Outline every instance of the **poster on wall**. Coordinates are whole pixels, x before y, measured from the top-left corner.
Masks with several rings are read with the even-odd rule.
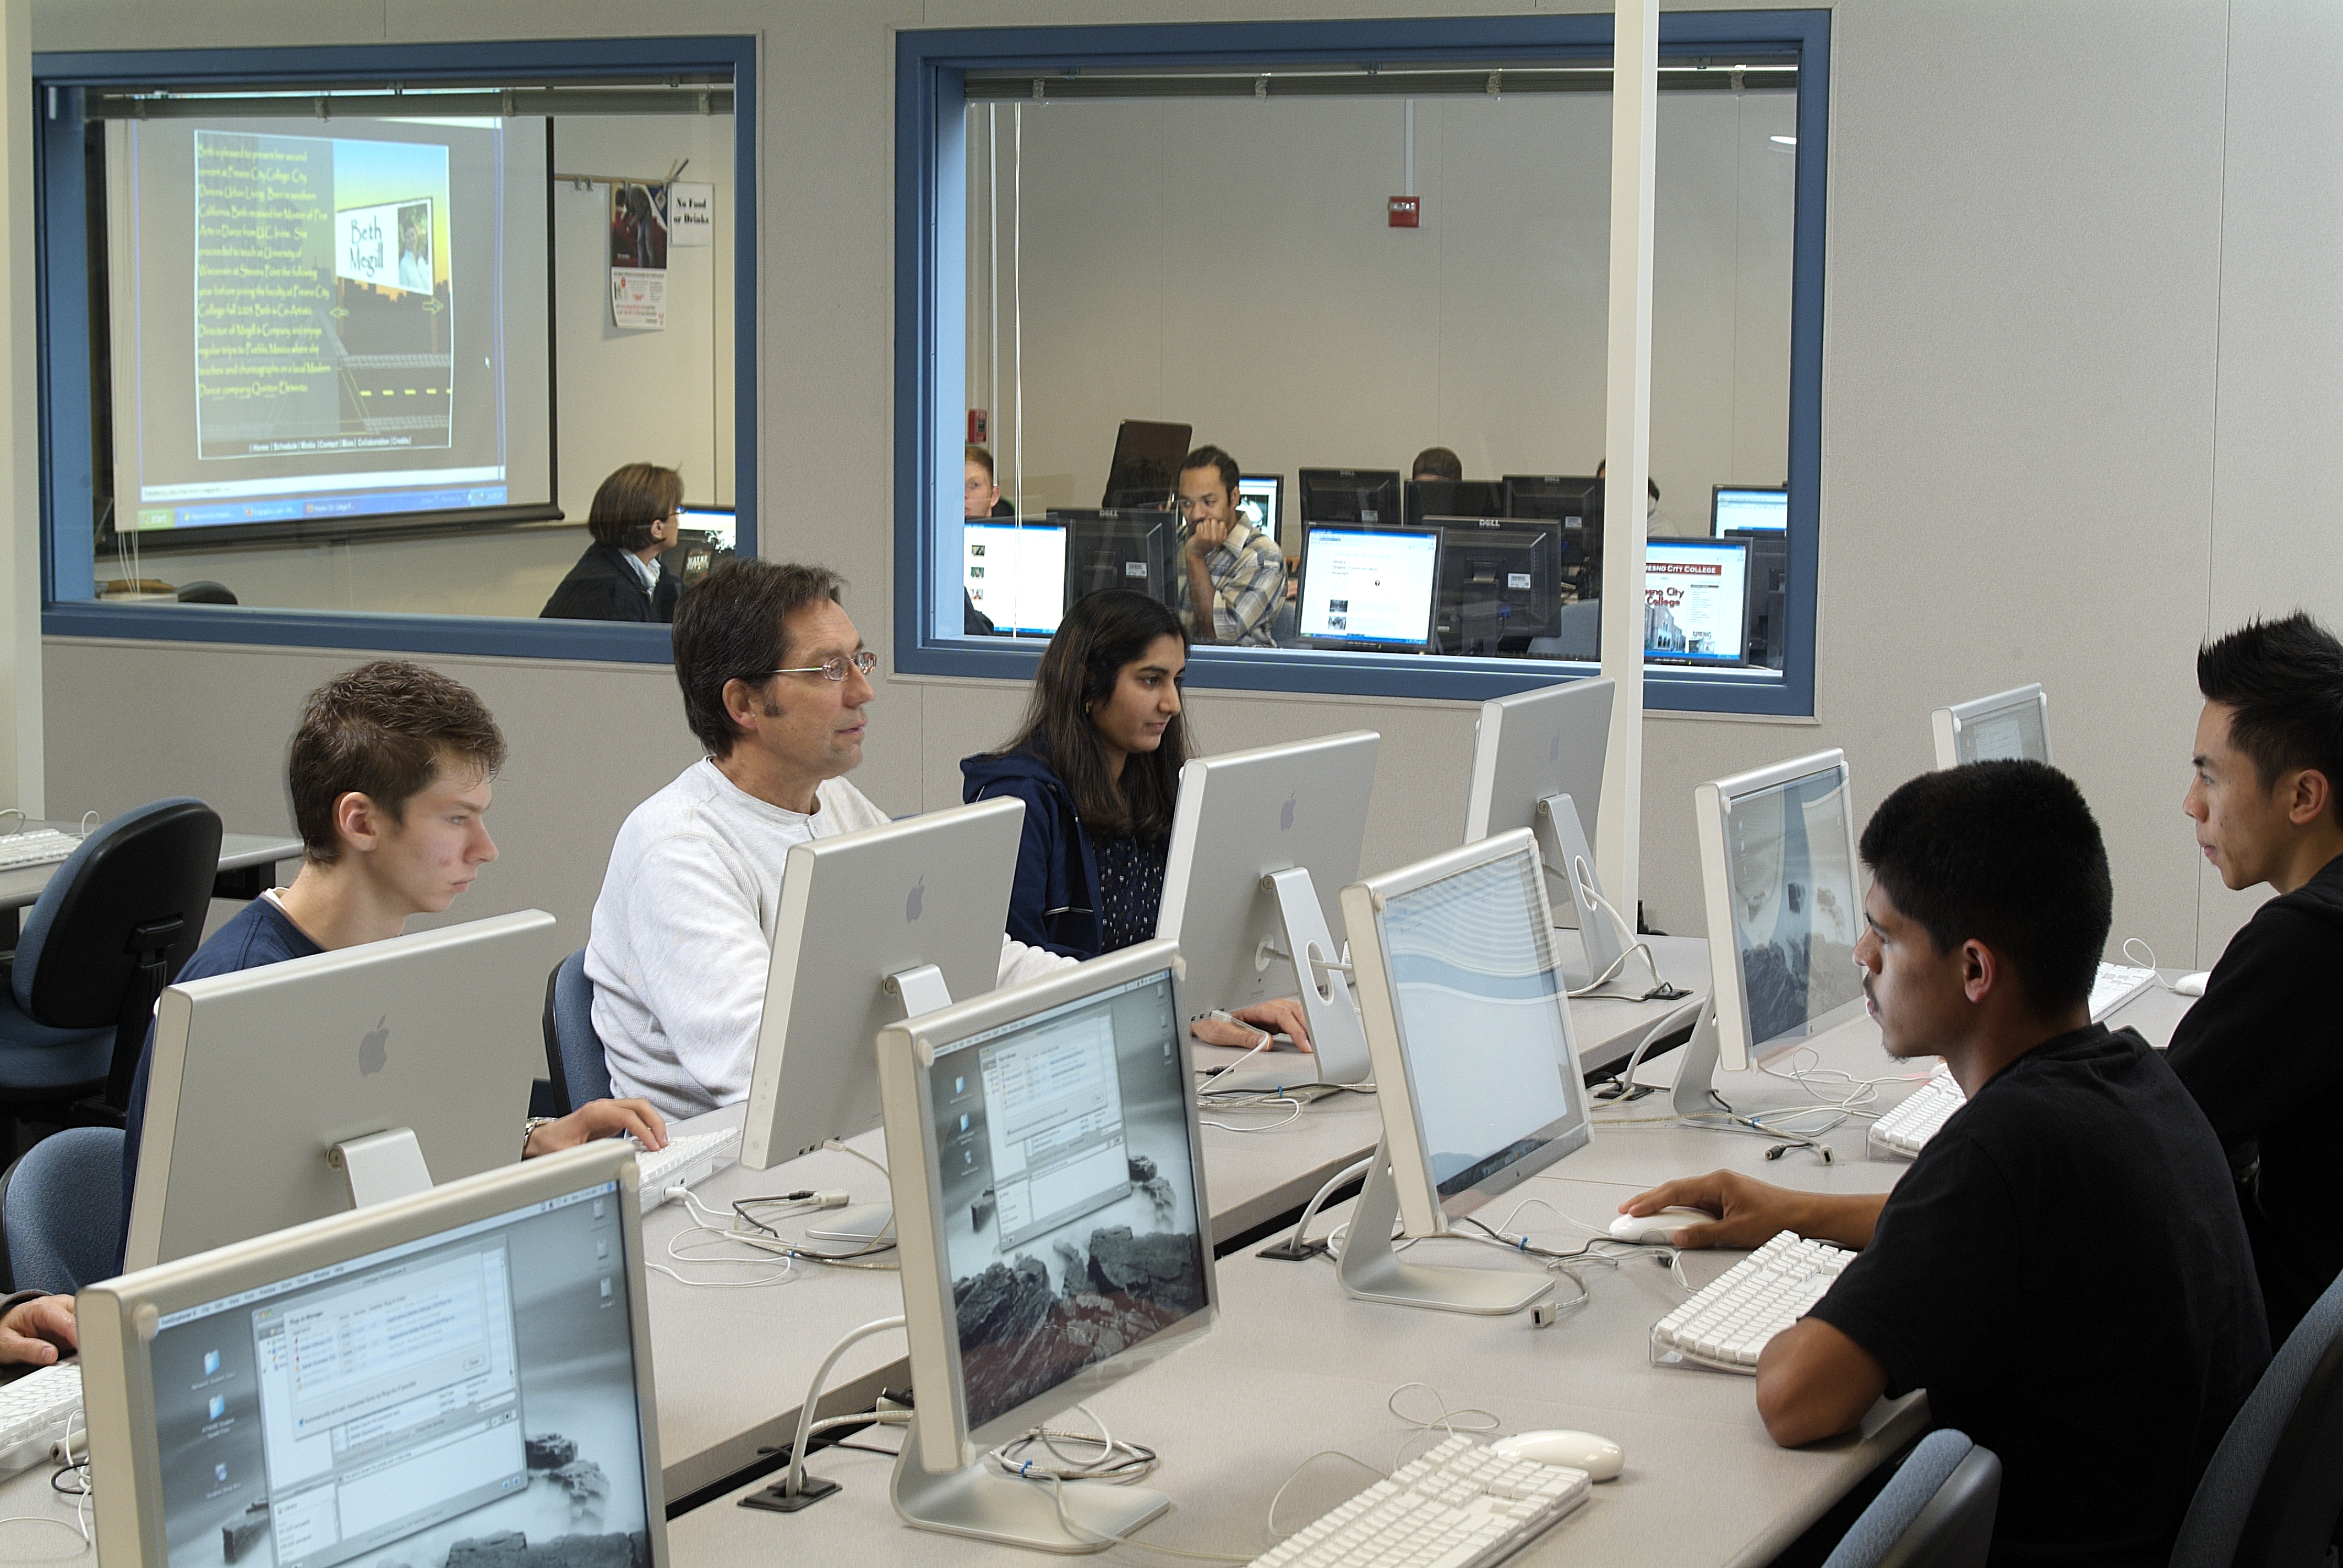
[[[714,185],[674,182],[668,186],[669,243],[676,247],[707,247],[712,244]]]
[[[669,186],[617,181],[612,186],[609,233],[610,296],[613,325],[622,329],[663,330],[666,324],[666,295],[669,236],[667,219]]]

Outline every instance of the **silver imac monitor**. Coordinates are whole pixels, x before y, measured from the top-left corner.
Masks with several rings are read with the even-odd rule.
[[[106,1281],[79,1293],[77,1316],[99,1557],[110,1566],[228,1563],[242,1568],[437,1568],[445,1563],[594,1563],[663,1568],[668,1559],[633,1147],[605,1141]]]
[[[1334,937],[1333,900],[1357,875],[1381,738],[1374,731],[1358,731],[1187,761],[1182,772],[1155,935],[1180,942],[1188,978],[1182,990],[1197,1011],[1229,1010],[1300,993],[1315,1055],[1230,1074],[1216,1081],[1223,1090],[1316,1082],[1348,1084],[1365,1082],[1371,1067]]]
[[[1986,760],[2026,759],[2051,763],[2047,727],[2046,696],[2038,683],[1933,710],[1932,717],[1937,768],[1944,769]]]
[[[541,1015],[554,918],[531,910],[174,985],[159,1000],[125,1267],[136,1270],[518,1161],[532,1083],[544,1069]]]
[[[1425,1265],[1396,1257],[1390,1240],[1394,1211],[1409,1238],[1446,1235],[1449,1224],[1588,1143],[1591,1124],[1539,855],[1528,830],[1514,829],[1346,888],[1342,898],[1384,1130],[1339,1262],[1344,1289],[1363,1299],[1478,1313],[1516,1312],[1551,1289],[1550,1274]]]
[[[1698,786],[1694,805],[1708,924],[1713,992],[1678,1073],[1675,1103],[1684,1114],[1713,1113],[1712,1074],[1717,1065],[1735,1072],[1765,1063],[1864,1011],[1864,990],[1853,954],[1864,920],[1852,803],[1844,753],[1835,749]]]
[[[1469,844],[1513,829],[1528,829],[1536,835],[1545,872],[1566,895],[1556,906],[1572,910],[1582,939],[1581,960],[1565,966],[1574,987],[1583,986],[1619,961],[1623,951],[1617,925],[1594,900],[1601,891],[1592,849],[1598,816],[1615,685],[1610,678],[1599,677],[1542,687],[1483,702],[1476,728],[1473,759],[1468,787],[1464,841]]]
[[[872,1042],[886,1025],[990,991],[997,983],[1008,904],[1021,839],[1024,802],[1001,798],[791,847],[785,866],[764,1006],[743,1124],[741,1163],[760,1171],[882,1124]],[[891,1211],[881,1202],[827,1217],[821,1238],[873,1241],[884,1231]]]
[[[900,1221],[903,1312],[917,1403],[892,1481],[897,1513],[914,1526],[1063,1553],[1101,1550],[1167,1508],[1168,1498],[1133,1486],[1064,1486],[1061,1516],[1051,1488],[1006,1475],[981,1455],[1209,1330],[1217,1312],[1210,1225],[1176,944],[1159,939],[884,1030],[877,1041],[893,1188]]]

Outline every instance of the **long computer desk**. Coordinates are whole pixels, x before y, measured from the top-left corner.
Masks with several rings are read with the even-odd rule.
[[[276,883],[275,868],[281,862],[300,858],[304,846],[297,836],[223,834],[214,889],[214,898],[250,900]],[[0,870],[0,950],[15,949],[21,910],[35,903],[63,862]],[[25,827],[79,832],[79,822],[32,821]]]
[[[1222,1319],[1212,1335],[1090,1402],[1118,1435],[1158,1449],[1163,1465],[1146,1483],[1174,1497],[1175,1510],[1143,1531],[1144,1540],[1192,1552],[1252,1555],[1274,1543],[1265,1523],[1272,1496],[1319,1450],[1339,1450],[1385,1471],[1423,1445],[1414,1428],[1386,1407],[1403,1383],[1429,1383],[1399,1395],[1401,1410],[1421,1420],[1469,1406],[1490,1412],[1506,1432],[1554,1427],[1595,1431],[1624,1444],[1626,1471],[1517,1560],[1526,1564],[1765,1563],[1927,1424],[1925,1393],[1875,1405],[1855,1434],[1792,1452],[1773,1445],[1755,1413],[1753,1379],[1650,1364],[1649,1328],[1684,1297],[1665,1269],[1642,1258],[1580,1267],[1588,1299],[1550,1329],[1534,1328],[1527,1313],[1483,1318],[1350,1301],[1323,1259],[1299,1264],[1264,1261],[1249,1246],[1218,1263]],[[1601,1110],[1593,1144],[1492,1205],[1484,1215],[1558,1251],[1576,1246],[1628,1197],[1664,1179],[1724,1167],[1814,1191],[1885,1191],[1908,1164],[1866,1149],[1867,1121],[1853,1119],[1824,1133],[1833,1163],[1801,1149],[1768,1162],[1767,1139],[1687,1127],[1667,1120],[1664,1095]],[[750,1564],[780,1555],[910,1568],[1032,1562],[1024,1552],[902,1527],[888,1501],[889,1460],[854,1448],[820,1451],[811,1468],[844,1490],[792,1516],[736,1506],[749,1485],[670,1523],[677,1564]],[[1879,1081],[1876,1111],[1916,1089],[1932,1063],[1897,1063],[1880,1050],[1875,1026],[1861,1019],[1817,1040],[1811,1064]],[[1358,1491],[1373,1478],[1342,1460],[1319,1459],[1303,1469],[1279,1505],[1278,1530],[1288,1533]],[[2110,1019],[2163,1044],[2187,1000],[2151,990]],[[1788,1105],[1805,1095],[1799,1082],[1754,1074],[1719,1074],[1719,1087],[1735,1104]],[[1493,1249],[1430,1242],[1444,1262],[1523,1268]],[[1722,1273],[1739,1253],[1686,1253],[1684,1271],[1695,1289]],[[1641,1081],[1665,1084],[1676,1065],[1673,1054],[1645,1067]],[[894,1433],[872,1428],[855,1442],[891,1448]],[[1321,1235],[1348,1211],[1343,1205],[1312,1226]],[[824,1398],[825,1412],[869,1406]],[[1554,1299],[1573,1299],[1576,1286],[1560,1278]]]
[[[900,1292],[892,1268],[844,1270],[806,1263],[780,1283],[779,1265],[710,1261],[691,1252],[738,1258],[747,1251],[693,1230],[709,1216],[671,1201],[645,1219],[649,1260],[699,1284],[653,1272],[649,1280],[654,1363],[659,1372],[661,1461],[669,1498],[689,1499],[759,1463],[763,1450],[789,1442],[811,1373],[830,1346],[860,1324],[900,1312]],[[1371,1153],[1381,1135],[1380,1111],[1372,1094],[1340,1093],[1308,1105],[1297,1116],[1272,1107],[1207,1111],[1203,1139],[1214,1241],[1221,1245],[1294,1213],[1332,1178]],[[877,1168],[850,1155],[825,1151],[762,1172],[728,1165],[693,1190],[701,1209],[724,1216],[734,1201],[799,1190],[845,1188],[858,1203],[883,1199],[886,1186]],[[1652,1027],[1687,1003],[1584,999],[1572,1004],[1583,1065],[1591,1073],[1624,1061]],[[868,1408],[881,1386],[901,1386],[910,1378],[900,1336],[880,1335],[850,1348],[839,1366],[824,1412]],[[1660,972],[1680,986],[1705,992],[1705,942],[1660,938]],[[739,1124],[738,1107],[677,1125],[683,1133]],[[1243,1052],[1200,1048],[1200,1069],[1236,1062]],[[883,1140],[875,1131],[851,1141],[850,1146],[883,1161]],[[800,1221],[784,1228],[795,1239],[807,1229]]]

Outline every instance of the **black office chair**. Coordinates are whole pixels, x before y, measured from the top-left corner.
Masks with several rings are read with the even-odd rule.
[[[93,832],[56,870],[25,920],[0,1009],[0,1108],[11,1115],[34,1105],[54,1108],[47,1120],[91,1121],[118,1127],[156,999],[198,946],[216,872],[222,828],[219,817],[199,799],[175,797],[127,811]],[[102,1093],[96,1105],[75,1106]]]

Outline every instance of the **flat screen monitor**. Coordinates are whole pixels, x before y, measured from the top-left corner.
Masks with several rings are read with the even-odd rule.
[[[1405,486],[1405,522],[1410,526],[1421,526],[1427,518],[1499,518],[1506,515],[1504,484],[1501,481],[1457,481],[1413,479]]]
[[[728,551],[735,549],[737,545],[737,518],[733,508],[687,504],[682,509],[679,524],[681,531],[699,534],[714,548]]]
[[[1050,523],[1066,529],[1065,606],[1090,593],[1117,588],[1141,592],[1167,605],[1176,603],[1179,541],[1176,513],[1159,509],[1079,511],[1052,509],[1047,515]]]
[[[1645,656],[1648,662],[1701,665],[1739,664],[1745,661],[1748,557],[1745,540],[1651,539],[1645,544]]]
[[[85,1288],[76,1307],[99,1555],[108,1563],[226,1563],[278,1568],[385,1568],[422,1563],[522,1562],[571,1563],[665,1566],[668,1555],[633,1147],[608,1140],[350,1214],[306,1224]]]
[[[1373,731],[1356,731],[1188,761],[1182,768],[1155,935],[1180,941],[1187,970],[1183,989],[1201,1010],[1238,1008],[1300,993],[1316,1048],[1312,1059],[1274,1070],[1286,1081],[1359,1082],[1367,1073],[1364,1045],[1339,972],[1325,979],[1332,1001],[1299,978],[1293,958],[1316,941],[1325,960],[1338,957],[1332,934],[1335,895],[1357,876],[1381,737]]]
[[[870,1047],[880,1030],[907,1015],[990,992],[996,984],[1025,810],[1022,800],[1004,797],[792,846],[787,855],[766,991],[743,1125],[741,1164],[761,1171],[880,1125],[881,1110]]]
[[[1528,831],[1515,829],[1345,888],[1342,903],[1381,1108],[1389,1174],[1405,1235],[1429,1237],[1588,1143],[1591,1125],[1537,849]],[[1378,1275],[1405,1280],[1410,1272],[1389,1256],[1389,1217],[1372,1214],[1376,1200],[1363,1193],[1342,1271],[1355,1294],[1384,1296]],[[1477,1270],[1413,1270],[1417,1283],[1453,1274],[1465,1297],[1416,1300],[1415,1304],[1488,1312],[1474,1288],[1497,1284],[1506,1302],[1523,1305],[1551,1283],[1544,1278]]]
[[[1438,619],[1442,651],[1471,655],[1523,652],[1530,638],[1550,635],[1562,601],[1564,548],[1560,523],[1550,520],[1442,517],[1426,519],[1441,535]]]
[[[1718,1060],[1731,1071],[1769,1060],[1862,1011],[1865,994],[1853,953],[1864,922],[1847,771],[1843,753],[1834,750],[1701,785],[1695,791],[1695,811],[1707,915]]]
[[[1303,524],[1328,523],[1384,525],[1400,522],[1400,476],[1396,470],[1365,470],[1304,468],[1299,472],[1301,518]]]
[[[1598,822],[1615,686],[1610,678],[1597,677],[1540,688],[1483,701],[1476,727],[1473,759],[1467,785],[1464,842],[1471,843],[1519,829],[1535,834],[1550,882],[1547,895],[1556,909],[1570,909],[1582,936],[1581,966],[1572,970],[1573,984],[1584,984],[1620,955],[1617,930],[1589,893],[1600,893],[1592,849]],[[1584,859],[1584,873],[1574,879],[1574,861]]]
[[[1713,487],[1712,516],[1712,537],[1724,538],[1735,532],[1753,531],[1785,532],[1787,527],[1786,487],[1736,487],[1718,485]]]
[[[1785,532],[1742,530],[1723,536],[1745,542],[1748,551],[1747,606],[1745,626],[1746,659],[1750,665],[1782,669],[1785,662],[1787,633],[1785,612],[1788,564],[1788,535]]]
[[[1160,508],[1169,507],[1173,498],[1180,465],[1190,449],[1191,425],[1126,419],[1119,427],[1109,476],[1101,504],[1105,508]]]
[[[903,1311],[917,1402],[895,1476],[896,1507],[915,1526],[1073,1550],[1050,1493],[997,1471],[980,1452],[1038,1424],[1209,1330],[1217,1312],[1209,1218],[1176,944],[1157,940],[882,1030],[876,1044],[900,1241]],[[1101,1522],[1073,1513],[1077,1503],[1121,1513],[1120,1533],[1160,1513],[1169,1500],[1125,1487],[1064,1487],[1061,1498],[1077,1527],[1099,1534]],[[969,1507],[969,1490],[990,1493],[1000,1506]]]
[[[1274,544],[1282,544],[1282,495],[1284,481],[1282,476],[1242,476],[1238,488],[1238,513],[1247,523]]]
[[[1303,641],[1316,645],[1403,652],[1423,652],[1433,645],[1440,538],[1437,529],[1361,528],[1311,525],[1304,528],[1297,629]]]
[[[2048,764],[2051,760],[2047,728],[2046,696],[2040,684],[2036,684],[1934,710],[1932,716],[1937,766],[1941,769],[1987,760],[2030,759]]]
[[[1065,608],[1068,556],[1067,529],[1055,524],[970,521],[963,524],[963,581],[970,598],[1002,634],[1046,636],[1055,631]]]
[[[542,911],[527,910],[169,986],[157,1004],[146,1105],[126,1248],[126,1268],[140,1269],[346,1211],[372,1166],[351,1165],[336,1151],[377,1134],[410,1134],[428,1180],[447,1181],[516,1162],[532,1082],[545,1070],[541,1016],[555,920]]]
[[[1590,476],[1514,476],[1502,479],[1505,517],[1548,518],[1564,522],[1567,528],[1575,518],[1580,528],[1598,523],[1602,510],[1602,480]]]

